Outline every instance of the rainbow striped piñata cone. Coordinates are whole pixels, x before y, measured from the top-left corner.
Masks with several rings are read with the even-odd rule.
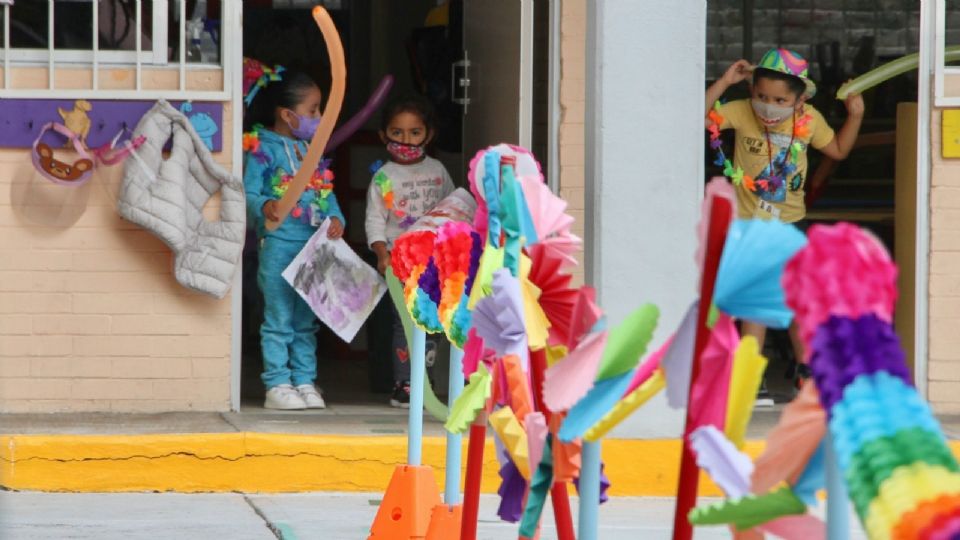
[[[829,431],[855,508],[870,539],[947,539],[960,537],[960,477],[956,461],[928,404],[914,389],[899,341],[891,325],[896,294],[896,268],[878,240],[855,226],[843,223],[831,227],[813,226],[809,233],[809,244],[787,264],[783,279],[788,303],[796,315],[822,405],[828,414]]]

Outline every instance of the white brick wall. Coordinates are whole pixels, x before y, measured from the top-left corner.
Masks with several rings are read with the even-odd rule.
[[[120,166],[96,171],[85,211],[76,223],[66,228],[43,227],[26,222],[13,204],[12,191],[28,179],[29,152],[21,150],[0,150],[0,412],[116,411],[145,412],[180,410],[225,410],[229,408],[231,299],[218,300],[188,291],[174,281],[170,250],[153,235],[119,218],[114,207],[122,172]],[[224,148],[232,147],[229,104],[224,111]],[[217,155],[218,162],[230,169],[229,152]],[[207,209],[216,212],[216,202]]]

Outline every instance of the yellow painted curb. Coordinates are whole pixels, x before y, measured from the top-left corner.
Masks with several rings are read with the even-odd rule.
[[[77,492],[173,491],[178,492],[273,492],[344,491],[383,492],[396,465],[406,462],[406,438],[401,436],[357,436],[233,433],[229,434],[140,435],[0,435],[0,486],[8,489]],[[605,470],[612,483],[610,494],[622,496],[672,496],[675,492],[679,466],[680,440],[603,440]],[[423,463],[434,467],[439,485],[443,482],[445,439],[438,437],[424,438]],[[495,493],[500,483],[492,440],[487,441],[482,488],[485,493]],[[721,495],[715,484],[701,477],[701,495]],[[745,451],[755,458],[763,449],[763,441],[749,441]],[[960,451],[960,443],[950,442],[955,455]]]

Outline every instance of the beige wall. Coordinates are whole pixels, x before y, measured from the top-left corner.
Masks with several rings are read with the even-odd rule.
[[[929,280],[929,399],[937,412],[960,413],[960,330],[960,250],[960,159],[942,159],[941,110],[934,109],[931,121],[931,152],[932,158],[930,204],[930,224],[931,230]]]
[[[584,193],[585,189],[584,156],[585,72],[586,0],[565,0],[562,4],[560,31],[560,53],[561,57],[560,82],[561,122],[559,132],[560,194],[568,203],[569,213],[576,219],[573,232],[582,238],[584,237],[585,212]],[[580,263],[575,272],[575,279],[578,284],[584,281],[583,257],[581,252]]]
[[[75,189],[54,185],[31,174],[30,155],[26,150],[0,150],[0,412],[228,410],[230,373],[230,297],[220,300],[187,291],[173,279],[171,250],[150,233],[121,219],[114,208],[123,167],[99,168],[86,188]],[[65,194],[78,205],[84,189],[88,189],[84,211],[75,223],[67,227],[50,226],[55,212],[61,212]],[[224,107],[223,148],[233,147],[230,105]],[[215,155],[229,171],[231,165],[229,152]],[[58,151],[57,157],[71,157],[69,152]],[[15,203],[25,199],[31,206]]]

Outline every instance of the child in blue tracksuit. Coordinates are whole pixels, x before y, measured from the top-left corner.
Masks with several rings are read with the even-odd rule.
[[[333,174],[321,165],[291,213],[275,231],[265,229],[265,219],[277,220],[277,204],[300,165],[320,118],[321,92],[315,83],[305,74],[286,72],[279,68],[274,71],[267,71],[252,87],[246,98],[245,126],[249,131],[244,140],[245,157],[244,177],[248,214],[255,225],[259,244],[258,284],[264,296],[264,321],[261,327],[261,343],[264,368],[261,378],[267,389],[264,408],[291,410],[326,407],[314,383],[317,375],[316,342],[317,320],[311,309],[281,275],[325,219],[330,218],[329,236],[336,239],[342,235],[345,221],[332,189]]]

